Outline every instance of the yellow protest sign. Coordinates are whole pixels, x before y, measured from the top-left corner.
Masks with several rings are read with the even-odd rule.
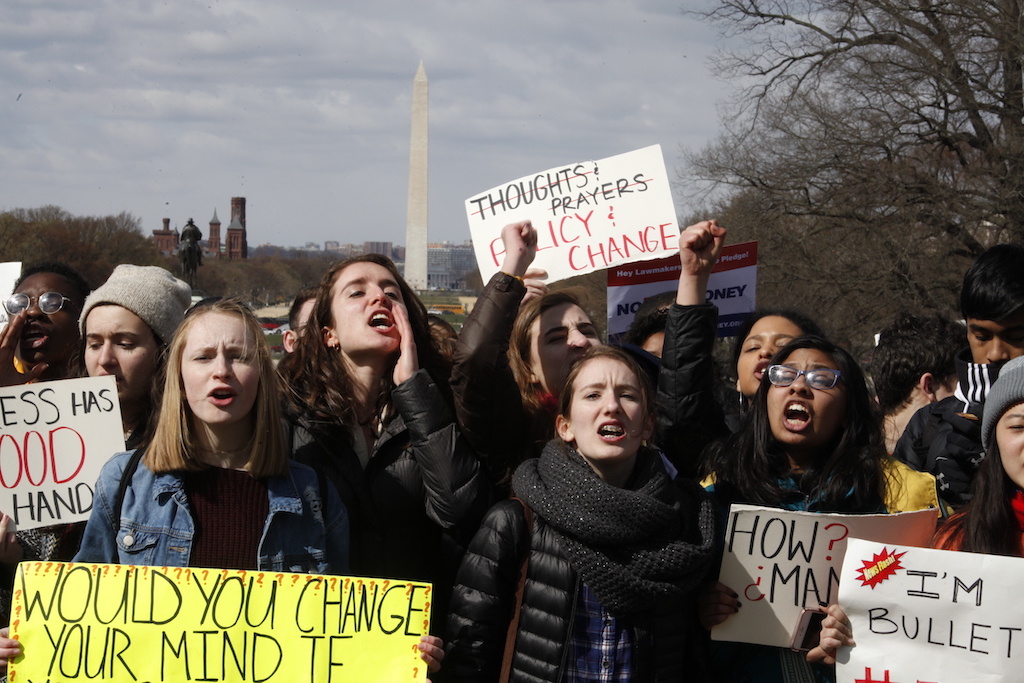
[[[181,681],[322,683],[425,680],[427,670],[416,649],[421,635],[428,633],[431,584],[363,578],[211,569],[31,562],[18,565],[10,633],[21,642],[23,653],[10,665],[9,680],[14,683],[90,680],[137,682]]]

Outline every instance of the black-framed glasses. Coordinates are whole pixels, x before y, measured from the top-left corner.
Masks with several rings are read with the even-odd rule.
[[[841,377],[841,371],[827,368],[818,368],[807,370],[801,370],[783,365],[770,365],[768,369],[768,379],[773,386],[787,387],[793,384],[802,374],[808,386],[818,390],[828,390],[835,386],[837,382]]]
[[[55,314],[63,308],[65,301],[70,302],[69,298],[57,292],[45,292],[36,297],[31,297],[23,293],[14,293],[2,303],[9,316],[14,316],[29,308],[34,301],[38,303],[38,307],[44,314],[49,315]]]

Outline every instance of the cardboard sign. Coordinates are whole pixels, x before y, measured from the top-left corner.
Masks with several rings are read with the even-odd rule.
[[[618,342],[632,324],[636,313],[643,301],[658,294],[676,291],[681,268],[677,254],[663,259],[627,264],[609,269],[607,275],[608,288],[607,293],[608,337],[610,343]],[[725,246],[712,271],[705,298],[719,308],[718,337],[734,336],[736,329],[756,306],[757,241]]]
[[[22,643],[23,653],[10,665],[10,683],[83,680],[252,682],[257,683],[331,683],[343,681],[424,681],[427,667],[417,648],[420,636],[429,632],[430,584],[364,578],[212,569],[52,563],[21,563],[16,580],[10,633]]]
[[[4,262],[0,264],[0,294],[5,300],[13,292],[15,283],[20,276],[22,268],[21,262]],[[0,331],[5,327],[8,321],[7,309],[0,305]]]
[[[0,510],[11,516],[17,529],[30,529],[87,520],[92,509],[94,486],[103,465],[114,454],[125,450],[120,408],[114,376],[44,382],[0,388]]]
[[[500,231],[509,223],[531,220],[538,233],[538,250],[532,267],[545,269],[551,282],[622,264],[665,257],[678,249],[679,228],[660,145],[595,161],[573,163],[518,179],[468,199],[466,209],[478,265],[484,282],[499,270],[505,254]]]
[[[983,683],[1021,680],[1024,663],[1024,613],[1016,601],[1017,587],[1024,575],[1024,559],[927,549],[850,539],[842,569],[840,603],[850,619],[856,646],[839,648],[837,681],[852,683],[951,683],[965,681]]]
[[[935,509],[888,515],[844,515],[799,512],[745,505],[733,505],[730,509],[721,570],[719,580],[739,594],[742,608],[710,632],[713,640],[730,641],[789,647],[802,610],[837,603],[840,571],[848,537],[870,538],[879,542],[906,545],[926,545],[934,532],[937,515]]]

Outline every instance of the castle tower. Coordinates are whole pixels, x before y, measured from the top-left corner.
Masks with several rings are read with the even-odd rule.
[[[406,239],[405,269],[404,274],[406,280],[413,289],[425,289],[427,285],[427,219],[428,195],[428,82],[422,60],[415,76],[413,86],[412,119]]]
[[[170,227],[170,218],[162,218],[163,226],[161,230],[153,230],[153,237],[157,250],[164,255],[174,255],[176,251],[179,240],[179,236],[177,231],[172,231]]]
[[[221,225],[215,208],[213,216],[209,223],[209,228],[207,244],[208,244],[208,251],[212,258],[219,258],[221,249],[220,230]]]
[[[231,221],[227,229],[227,258],[232,259],[247,259],[246,210],[246,197],[232,197],[231,202]]]

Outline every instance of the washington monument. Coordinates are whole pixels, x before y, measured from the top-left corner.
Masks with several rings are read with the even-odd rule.
[[[405,261],[404,278],[413,289],[427,289],[427,269],[428,146],[428,82],[424,67],[421,61],[414,79],[412,107],[412,120]]]

